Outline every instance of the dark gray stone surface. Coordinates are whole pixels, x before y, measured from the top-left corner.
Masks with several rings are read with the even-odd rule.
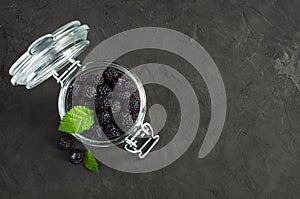
[[[44,1],[40,0],[26,1],[1,0],[0,5],[0,198],[38,199],[43,198],[173,198],[209,198],[278,199],[299,198],[300,190],[300,135],[299,131],[300,107],[299,77],[300,27],[300,0],[258,0],[246,1],[228,0],[166,1],[108,1],[57,1]],[[168,53],[149,50],[134,52],[119,59],[130,67],[138,64],[153,61],[164,63],[178,69],[187,77],[197,94],[201,110],[201,118],[199,132],[194,142],[186,153],[178,160],[166,168],[148,174],[132,174],[119,172],[100,164],[100,174],[95,174],[86,170],[81,166],[75,166],[67,161],[66,154],[56,149],[56,140],[60,133],[56,130],[58,125],[57,98],[59,87],[54,80],[50,80],[31,90],[27,90],[23,87],[13,87],[9,81],[8,69],[34,39],[53,30],[61,25],[77,18],[91,27],[89,36],[91,43],[90,49],[108,37],[125,30],[138,27],[149,26],[165,27],[180,31],[192,37],[205,47],[216,63],[223,77],[228,99],[228,111],[224,130],[218,143],[211,153],[205,159],[198,159],[197,155],[210,120],[210,106],[209,97],[205,84],[199,75],[184,61]],[[169,105],[168,124],[162,131],[164,143],[168,142],[174,134],[178,120],[178,109]],[[146,87],[151,102],[178,105],[173,95],[161,88],[162,95],[154,91],[156,86],[150,85]],[[76,147],[82,147],[81,143],[76,143]]]

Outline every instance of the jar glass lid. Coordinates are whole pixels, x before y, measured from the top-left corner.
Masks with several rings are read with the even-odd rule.
[[[31,44],[28,49],[12,66],[9,71],[9,74],[13,76],[10,82],[14,85],[25,85],[28,90],[38,85],[50,77],[69,63],[70,60],[75,58],[84,51],[89,44],[89,41],[87,40],[87,36],[89,28],[87,25],[83,25],[78,21],[73,21],[63,26],[52,33],[41,37]]]

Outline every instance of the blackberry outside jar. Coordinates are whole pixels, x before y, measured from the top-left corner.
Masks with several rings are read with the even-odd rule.
[[[97,62],[93,62],[82,65],[80,61],[75,59],[88,47],[89,43],[87,36],[89,29],[88,25],[83,25],[78,21],[73,21],[63,26],[52,33],[41,37],[31,44],[28,49],[12,66],[9,71],[12,76],[11,83],[14,85],[25,85],[27,89],[31,89],[40,84],[49,78],[54,77],[61,87],[58,99],[58,109],[61,119],[65,115],[68,110],[75,106],[80,105],[93,109],[95,114],[95,123],[90,129],[79,134],[72,134],[81,142],[88,145],[98,147],[107,147],[124,143],[124,149],[131,153],[137,154],[140,159],[144,158],[153,148],[159,140],[159,135],[154,135],[152,127],[149,123],[144,123],[144,119],[146,112],[146,95],[142,84],[138,77],[123,66],[117,63]]]

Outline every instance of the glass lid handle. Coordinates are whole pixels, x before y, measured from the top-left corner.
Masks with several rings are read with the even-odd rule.
[[[159,141],[160,137],[159,135],[154,135],[154,132],[152,126],[148,123],[143,123],[140,128],[134,135],[130,135],[125,138],[125,150],[129,152],[134,154],[138,154],[138,157],[141,159],[145,158],[154,147],[157,143]],[[138,146],[138,140],[136,140],[136,137],[139,136],[142,138],[147,137],[149,138],[139,147]]]
[[[9,73],[12,77],[10,82],[14,85],[25,85],[28,90],[40,84],[52,76],[56,78],[58,82],[62,84],[67,78],[67,73],[64,73],[58,78],[58,71],[71,64],[67,72],[74,72],[77,68],[81,66],[80,63],[74,60],[78,56],[86,49],[89,44],[87,37],[89,29],[87,25],[82,24],[78,21],[73,21],[56,30],[50,34],[47,34],[39,38],[31,44],[25,52],[10,68]]]

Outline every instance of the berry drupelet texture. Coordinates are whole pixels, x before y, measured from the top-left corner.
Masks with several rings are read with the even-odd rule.
[[[100,125],[102,126],[110,123],[111,117],[111,115],[109,111],[108,110],[104,110],[99,113],[97,113],[98,120]]]
[[[100,97],[105,97],[103,96],[110,97],[112,94],[112,90],[109,85],[108,85],[104,83],[102,84],[98,84],[97,87],[97,95],[98,99]]]
[[[116,69],[112,67],[107,67],[103,73],[104,81],[106,81],[108,84],[113,85],[117,82],[119,77],[121,76],[121,73]]]
[[[140,108],[140,100],[138,95],[136,92],[132,95],[131,96],[129,100],[129,107],[128,107],[131,114],[137,114],[139,112]]]
[[[79,164],[83,162],[84,156],[84,152],[82,150],[78,149],[72,149],[69,154],[69,161],[74,164]]]
[[[72,137],[68,135],[66,135],[59,137],[57,140],[57,147],[62,150],[68,150],[72,147],[73,143]]]
[[[116,100],[112,101],[110,106],[111,110],[112,113],[116,113],[120,112],[122,107],[121,108],[121,104],[120,101]]]
[[[109,140],[114,139],[120,137],[122,133],[118,127],[115,127],[117,126],[113,123],[111,123],[107,125],[104,131],[104,133]]]
[[[96,93],[96,88],[94,86],[90,85],[85,85],[82,90],[81,93],[82,91],[82,96],[87,98],[91,98],[95,97]]]

